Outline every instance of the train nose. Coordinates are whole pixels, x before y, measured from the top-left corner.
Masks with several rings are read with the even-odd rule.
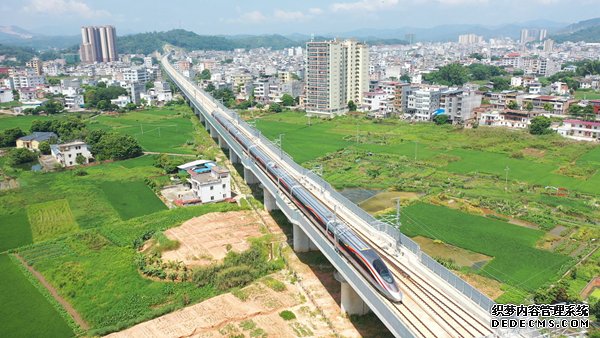
[[[392,300],[393,301],[397,303],[403,302],[402,301],[403,294],[399,291],[396,292],[390,292],[390,296]]]

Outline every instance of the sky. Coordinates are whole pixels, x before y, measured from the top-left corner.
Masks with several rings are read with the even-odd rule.
[[[419,27],[431,27],[446,24],[482,24],[488,26],[543,20],[565,23],[571,23],[600,16],[600,0],[349,0],[159,0],[1,0],[0,5],[0,25],[15,25],[33,32],[49,35],[77,35],[81,25],[111,24],[116,26],[118,34],[125,34],[181,28],[203,34],[288,34],[292,33],[315,34],[339,33],[361,29],[392,29],[406,26]]]

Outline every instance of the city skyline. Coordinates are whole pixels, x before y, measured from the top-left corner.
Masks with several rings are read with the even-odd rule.
[[[198,4],[177,0],[168,3],[160,2],[142,6],[136,2],[119,2],[115,0],[100,1],[88,0],[7,0],[0,7],[0,12],[6,25],[15,25],[39,33],[50,35],[71,35],[82,26],[111,24],[119,27],[122,34],[150,31],[158,31],[180,28],[194,31],[200,34],[264,34],[277,32],[283,34],[301,33],[308,34],[334,33],[359,29],[391,29],[409,26],[425,28],[448,24],[478,24],[489,26],[545,20],[565,24],[588,19],[600,0],[575,0],[568,3],[554,0],[536,0],[524,1],[508,0],[495,2],[488,0],[390,0],[320,1],[310,0],[301,2],[281,1],[246,2],[240,1],[214,2]]]

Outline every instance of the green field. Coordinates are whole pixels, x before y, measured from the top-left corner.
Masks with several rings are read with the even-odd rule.
[[[5,233],[1,244],[3,250],[19,247],[30,242],[46,240],[79,229],[95,228],[126,218],[134,217],[165,209],[164,205],[140,179],[150,176],[158,176],[162,174],[160,170],[153,166],[154,157],[149,155],[133,159],[98,165],[86,168],[87,176],[75,176],[72,171],[48,173],[40,173],[25,171],[13,173],[19,177],[21,188],[0,193],[0,220],[6,219],[9,223],[1,222],[0,232]],[[15,231],[8,230],[13,227]]]
[[[0,321],[0,337],[70,337],[75,336],[73,331],[50,302],[34,287],[24,274],[6,254],[0,254],[0,270],[2,274],[0,281]]]
[[[588,90],[576,90],[574,95],[577,100],[587,99],[588,100],[599,100],[600,98],[600,92],[596,91]]]
[[[441,240],[446,243],[493,257],[478,273],[528,291],[533,291],[545,283],[554,279],[572,261],[570,257],[535,248],[535,244],[544,235],[543,231],[527,228],[488,218],[468,214],[443,207],[419,203],[403,209],[402,231],[409,236],[421,236]]]
[[[27,213],[34,242],[38,242],[68,233],[77,231],[79,228],[74,219],[72,212],[66,199],[61,199],[29,205],[27,208]]]
[[[193,127],[190,121],[190,112],[189,108],[180,106],[157,108],[131,112],[117,116],[101,115],[89,120],[88,126],[92,129],[103,129],[133,136],[138,140],[144,151],[189,154],[196,154],[193,144],[194,140]]]
[[[101,187],[106,195],[107,199],[119,214],[121,219],[125,220],[167,209],[165,205],[143,181],[129,181],[125,182],[113,181],[106,181],[101,183]]]
[[[125,221],[118,221],[97,229],[92,229],[55,240],[34,245],[19,251],[23,258],[37,270],[41,272],[75,308],[92,327],[90,334],[103,334],[125,328],[142,321],[170,312],[187,304],[197,302],[220,293],[211,286],[199,288],[190,282],[178,283],[151,280],[141,276],[134,263],[138,254],[131,244],[151,231],[163,230],[180,224],[186,220],[210,212],[238,210],[239,206],[230,204],[210,204],[208,205],[163,211]]]
[[[0,242],[0,252],[3,252],[9,249],[18,247],[32,243],[32,233],[26,212],[23,210],[19,210],[12,213],[0,215],[0,238],[2,239]]]
[[[22,129],[24,132],[28,133],[30,129],[32,122],[36,120],[47,120],[60,118],[66,115],[61,113],[61,115],[48,117],[46,116],[35,116],[31,115],[21,116],[16,116],[0,115],[0,132],[6,129],[15,128],[17,127]]]

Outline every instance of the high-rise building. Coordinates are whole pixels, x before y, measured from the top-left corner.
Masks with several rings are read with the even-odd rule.
[[[82,38],[82,43],[80,49],[81,60],[83,63],[106,62],[117,61],[118,57],[116,46],[116,29],[112,26],[89,26],[81,28]]]
[[[369,90],[369,76],[368,72],[369,64],[368,45],[351,40],[341,41],[334,40],[321,42],[308,42],[306,56],[305,92],[306,96],[305,103],[307,113],[326,116],[342,115],[348,111],[348,101],[352,100],[357,106],[362,102],[363,94]]]
[[[43,73],[43,67],[42,62],[39,58],[35,57],[34,58],[26,63],[26,67],[32,68],[35,72],[36,75],[42,75]]]
[[[554,45],[554,41],[552,39],[548,39],[544,41],[543,50],[545,52],[552,52],[553,50]]]
[[[539,34],[539,41],[542,41],[546,39],[547,37],[547,30],[545,29],[540,29]]]
[[[459,35],[459,36],[458,40],[459,44],[464,44],[468,45],[469,44],[473,44],[482,43],[483,41],[483,37],[475,34],[466,34],[464,35]]]

